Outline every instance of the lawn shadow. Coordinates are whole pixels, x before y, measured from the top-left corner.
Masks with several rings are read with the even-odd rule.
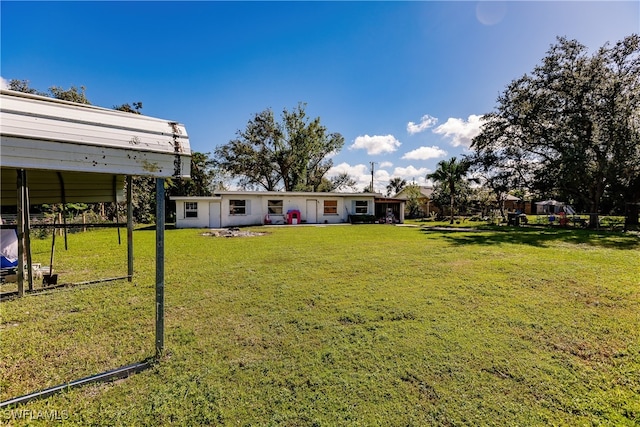
[[[436,229],[422,228],[421,233],[441,233],[443,238],[457,245],[470,245],[522,244],[540,247],[546,247],[550,242],[560,241],[571,244],[582,245],[615,249],[630,250],[640,248],[640,237],[636,234],[591,230],[558,228],[518,227],[497,227],[489,229],[476,229],[472,231],[468,229],[457,230],[456,228],[446,229],[440,228]]]
[[[148,225],[140,225],[135,227],[134,231],[154,231],[156,230],[156,226],[155,224],[152,224]],[[173,230],[177,229],[174,223],[169,223],[165,224],[165,230]]]

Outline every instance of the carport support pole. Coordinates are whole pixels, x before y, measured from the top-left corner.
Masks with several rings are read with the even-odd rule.
[[[156,358],[161,357],[164,349],[164,240],[165,218],[165,201],[164,178],[156,178]]]
[[[31,250],[30,233],[30,208],[29,187],[27,182],[26,171],[24,171],[24,177],[23,182],[25,190],[24,195],[24,210],[23,215],[25,220],[23,228],[24,230],[24,250],[26,253],[26,259],[27,263],[26,267],[27,271],[28,287],[28,291],[33,291],[33,266]]]
[[[25,173],[23,169],[19,169],[17,172],[17,229],[18,251],[17,279],[18,289],[18,297],[23,297],[24,293],[24,215],[24,206],[25,184]]]
[[[132,194],[132,179],[131,175],[127,175],[126,179],[127,187],[126,201],[127,205],[127,250],[128,272],[128,281],[132,282],[133,275],[134,271],[133,266],[133,217]]]

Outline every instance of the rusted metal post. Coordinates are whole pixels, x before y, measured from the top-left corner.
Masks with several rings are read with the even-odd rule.
[[[65,251],[68,250],[67,227],[66,216],[67,218],[66,206],[67,202],[66,201],[66,190],[64,180],[61,172],[57,172],[58,180],[59,178],[62,205],[61,213],[59,213],[59,223],[64,224],[61,230],[61,234],[64,238]]]
[[[26,253],[27,271],[28,289],[29,291],[33,291],[33,266],[31,249],[30,232],[31,227],[30,220],[30,211],[29,188],[27,180],[27,174],[24,170],[23,180],[24,190],[24,216],[25,220],[24,225],[24,239],[25,245],[24,249]]]
[[[164,240],[165,218],[165,203],[164,178],[156,178],[156,358],[160,358],[164,350]]]
[[[132,178],[129,174],[126,178],[127,188],[127,192],[126,196],[127,202],[127,249],[128,275],[128,281],[132,282],[133,275],[134,271],[133,262],[133,217],[132,194]]]
[[[116,223],[118,224],[120,223],[119,214],[119,209],[117,197],[117,177],[115,174],[113,177],[113,182],[112,186],[113,190],[113,194],[114,206]],[[118,245],[121,245],[121,237],[120,228],[118,225],[117,229],[118,241]]]
[[[23,210],[24,206],[24,170],[20,168],[17,172],[17,214],[16,218],[17,222],[18,259],[17,270],[18,297],[23,297],[24,293],[24,214]]]

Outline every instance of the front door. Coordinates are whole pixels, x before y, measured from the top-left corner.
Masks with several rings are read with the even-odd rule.
[[[221,228],[221,202],[211,202],[209,208],[209,228]]]
[[[315,200],[307,200],[306,203],[306,222],[312,224],[317,222],[317,201]]]

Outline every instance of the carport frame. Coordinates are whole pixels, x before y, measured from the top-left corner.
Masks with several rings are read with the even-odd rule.
[[[19,296],[24,295],[24,250],[31,250],[24,247],[25,220],[28,216],[29,203],[26,196],[30,192],[25,178],[28,170],[71,171],[78,170],[91,173],[95,172],[114,176],[121,175],[127,176],[127,227],[128,277],[130,282],[133,275],[133,225],[131,203],[131,174],[122,171],[142,171],[141,175],[154,177],[156,182],[156,238],[155,355],[143,361],[0,402],[0,409],[12,407],[75,387],[101,381],[108,381],[124,377],[148,368],[158,361],[164,352],[164,283],[165,177],[189,177],[190,149],[186,129],[178,123],[154,118],[140,117],[127,113],[12,91],[1,90],[0,115],[3,125],[0,131],[3,148],[2,168],[16,170],[19,256],[18,275]],[[62,169],[46,168],[50,162],[44,150],[53,148],[60,153],[66,144],[73,144],[69,152],[81,151],[85,161],[65,159],[63,154],[57,159]],[[117,169],[110,172],[108,163],[97,160],[110,154],[124,152]],[[66,129],[71,128],[76,134],[51,136],[46,132],[58,123],[64,123]],[[100,132],[107,127],[111,135],[109,139]],[[137,149],[130,146],[145,143],[145,149]],[[42,127],[42,122],[48,122],[48,127]],[[91,135],[101,142],[93,142]],[[42,147],[42,153],[33,147]]]

